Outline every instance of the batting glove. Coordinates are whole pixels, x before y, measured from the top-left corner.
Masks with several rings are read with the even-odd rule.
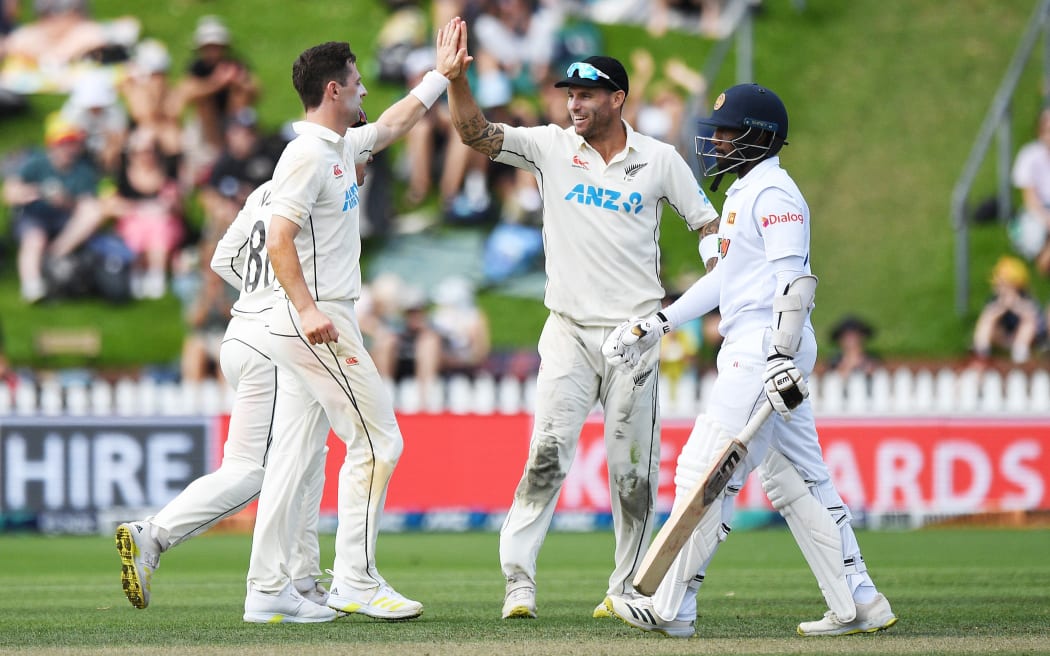
[[[624,334],[623,340],[626,345],[634,345],[643,353],[654,347],[658,346],[662,337],[671,331],[672,327],[665,315],[661,312],[658,312],[647,318],[639,320],[633,319],[630,331]]]
[[[798,407],[809,395],[808,387],[801,372],[794,363],[793,359],[782,356],[771,356],[768,361],[764,377],[766,395],[774,409],[786,420],[790,420],[792,410]]]

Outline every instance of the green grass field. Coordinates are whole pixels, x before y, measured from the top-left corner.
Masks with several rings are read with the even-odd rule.
[[[241,622],[249,536],[228,534],[204,535],[166,554],[154,579],[151,607],[134,610],[121,593],[117,553],[109,537],[0,536],[0,653],[69,654],[98,653],[193,654],[458,654],[768,654],[830,653],[861,654],[1050,654],[1050,530],[947,529],[898,532],[861,532],[859,536],[869,567],[882,591],[889,597],[901,622],[885,633],[838,638],[804,639],[793,633],[798,620],[819,618],[825,608],[819,592],[786,529],[735,532],[716,559],[701,594],[698,637],[684,642],[641,633],[615,620],[593,620],[589,614],[603,596],[612,548],[612,533],[553,533],[548,539],[539,562],[539,618],[534,621],[502,621],[499,616],[503,587],[497,559],[497,537],[494,533],[382,535],[379,542],[380,570],[400,591],[425,603],[425,614],[416,622],[388,623],[353,616],[325,625],[252,625]],[[322,536],[322,563],[330,563],[332,536]]]

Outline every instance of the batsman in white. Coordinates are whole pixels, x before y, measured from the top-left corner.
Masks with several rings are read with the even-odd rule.
[[[705,413],[699,416],[678,460],[675,478],[677,504],[706,474],[713,461],[767,399],[776,411],[750,442],[748,454],[685,545],[653,596],[628,600],[612,597],[605,601],[611,611],[633,627],[677,637],[690,637],[695,633],[696,595],[712,557],[730,529],[735,497],[750,471],[759,465],[759,478],[773,506],[782,514],[817,579],[829,608],[823,619],[799,624],[798,633],[805,636],[840,635],[885,630],[897,621],[886,598],[878,592],[869,575],[852,527],[850,512],[833,485],[819,445],[806,383],[816,358],[816,342],[810,318],[817,282],[810,269],[810,211],[798,187],[781,165],[778,154],[788,135],[788,113],[775,92],[753,83],[733,86],[717,97],[711,116],[701,121],[715,128],[712,137],[697,137],[697,150],[706,175],[715,175],[714,190],[726,172],[738,176],[727,192],[718,234],[719,262],[677,301],[655,315],[622,323],[602,348],[609,360],[629,367],[657,344],[661,335],[718,306],[724,343],[717,357],[718,375]]]
[[[375,553],[380,515],[391,475],[404,446],[389,394],[363,344],[354,306],[361,292],[359,187],[355,167],[408,132],[465,68],[466,49],[460,47],[460,25],[451,21],[437,35],[437,69],[426,74],[420,84],[369,124],[354,129],[366,92],[350,44],[332,41],[305,50],[292,65],[292,81],[306,111],[306,119],[292,125],[297,134],[283,152],[274,172],[270,199],[272,216],[266,247],[277,282],[270,320],[269,350],[278,368],[278,387],[274,426],[275,438],[262,487],[247,580],[244,620],[251,622],[321,622],[333,619],[333,610],[392,620],[412,619],[422,614],[423,605],[396,592],[377,571]],[[326,607],[300,599],[292,583],[291,560],[302,488],[313,464],[323,450],[329,425],[348,447],[338,478],[338,521],[332,584]]]
[[[675,210],[694,231],[718,217],[684,160],[673,147],[635,132],[620,116],[630,86],[624,66],[612,57],[594,56],[573,64],[556,87],[565,87],[573,126],[514,127],[486,120],[463,78],[453,81],[448,92],[452,119],[464,143],[498,161],[534,173],[543,197],[543,226],[547,277],[545,304],[551,311],[538,342],[541,364],[537,382],[534,425],[527,462],[500,535],[499,557],[506,582],[503,618],[536,618],[537,557],[548,530],[565,476],[570,468],[584,421],[598,401],[606,414],[605,439],[615,542],[615,565],[605,594],[624,598],[634,596],[632,580],[652,533],[659,466],[658,350],[645,352],[634,371],[611,366],[601,357],[601,345],[623,316],[649,315],[660,307],[664,292],[660,279],[659,226],[664,202]],[[610,616],[601,603],[594,611],[594,617]]]
[[[151,518],[119,525],[115,539],[122,563],[122,583],[126,596],[137,609],[149,606],[152,577],[162,553],[209,528],[222,519],[241,510],[259,496],[271,441],[276,385],[276,369],[269,355],[267,321],[273,303],[272,274],[265,251],[265,238],[270,219],[269,182],[254,191],[214,251],[211,268],[227,282],[240,290],[220,351],[220,366],[235,392],[222,463],[218,470],[196,480]],[[298,515],[300,521],[289,566],[296,591],[317,604],[324,604],[328,594],[316,578],[320,573],[317,521],[324,480],[324,452],[320,454],[307,475]]]

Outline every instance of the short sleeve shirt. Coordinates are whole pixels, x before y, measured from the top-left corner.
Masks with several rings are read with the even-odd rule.
[[[374,124],[349,129],[343,136],[315,123],[302,121],[292,125],[298,136],[288,144],[276,166],[272,185],[271,204],[272,214],[289,219],[300,227],[295,243],[305,279],[315,301],[351,301],[359,298],[361,286],[360,259],[360,196],[355,163],[366,161],[377,139],[377,132]]]
[[[719,301],[720,331],[725,336],[771,325],[773,314],[772,304],[776,288],[776,272],[771,262],[787,256],[801,256],[805,263],[805,273],[809,273],[810,211],[797,185],[780,165],[779,157],[773,157],[759,163],[743,177],[736,180],[727,191],[719,229],[720,260],[717,266],[722,277]]]
[[[547,279],[545,306],[583,325],[615,325],[630,317],[650,315],[659,309],[664,292],[660,277],[659,225],[663,205],[670,205],[694,231],[718,216],[684,160],[672,146],[640,134],[624,122],[627,132],[627,147],[607,163],[572,127],[566,129],[555,125],[532,127],[504,127],[504,143],[496,161],[530,171],[537,179],[543,199],[543,228]]]
[[[59,171],[55,168],[44,150],[33,151],[19,171],[18,177],[27,183],[39,185],[54,181],[61,184],[67,194],[73,197],[95,194],[99,183],[99,172],[97,168],[86,156],[78,158],[69,170]]]

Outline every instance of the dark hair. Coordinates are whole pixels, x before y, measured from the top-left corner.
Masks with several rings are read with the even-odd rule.
[[[346,82],[348,74],[348,65],[356,63],[356,55],[352,52],[348,43],[331,41],[310,48],[300,54],[292,67],[292,82],[306,110],[320,106],[324,93],[324,89],[328,82],[335,81],[341,84]]]

